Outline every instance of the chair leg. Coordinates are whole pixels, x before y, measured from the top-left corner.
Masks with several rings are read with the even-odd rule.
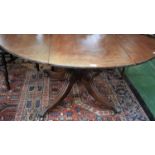
[[[35,66],[38,72],[39,70],[40,72],[39,64],[37,63],[36,62]]]
[[[124,78],[126,67],[123,67],[119,69],[121,78]]]
[[[12,54],[10,54],[10,59],[13,60],[14,58]]]
[[[51,67],[51,71],[54,71],[55,70],[53,66]]]
[[[125,67],[123,67],[121,73],[122,78],[123,77],[125,73]]]
[[[7,89],[10,90],[10,86],[8,74],[7,65],[4,54],[2,54],[2,63],[4,67],[4,76]]]

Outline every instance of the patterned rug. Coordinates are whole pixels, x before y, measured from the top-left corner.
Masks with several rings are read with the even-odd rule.
[[[115,121],[126,120],[130,121],[139,120],[149,120],[147,116],[125,81],[120,76],[119,72],[116,70],[104,70],[95,80],[96,86],[100,92],[101,92],[105,99],[106,100],[102,102],[112,102],[117,106],[121,107],[121,113],[115,114],[111,111],[105,110],[99,107],[95,104],[96,102],[88,93],[86,89],[79,83],[75,84],[69,94],[63,102],[53,108],[53,110],[46,115],[45,120],[49,120],[58,121],[56,120],[66,121],[70,120],[77,121]],[[65,87],[65,80],[59,81],[53,81],[42,72],[38,72],[34,69],[33,65],[26,63],[17,63],[9,66],[10,79],[11,87],[11,92],[6,90],[2,73],[0,73],[0,103],[1,105],[5,103],[15,105],[18,107],[10,107],[5,110],[0,112],[0,120],[11,120],[22,121],[39,120],[38,113],[44,109],[58,95],[63,87]]]

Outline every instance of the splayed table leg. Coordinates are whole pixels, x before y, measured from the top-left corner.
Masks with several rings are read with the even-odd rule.
[[[66,87],[63,89],[62,90],[59,96],[49,105],[45,108],[45,110],[40,113],[40,117],[44,117],[53,107],[61,102],[61,101],[65,99],[71,90],[74,84],[79,81],[82,82],[90,95],[97,101],[98,101],[97,104],[101,107],[110,110],[112,110],[117,113],[120,112],[120,109],[115,106],[114,104],[106,102],[104,102],[105,100],[105,98],[101,95],[96,87],[95,88],[94,78],[99,75],[101,71],[95,72],[92,71],[94,70],[86,70],[78,69],[80,70],[68,69],[70,70],[66,70],[66,72],[62,74],[52,74],[52,71],[49,75],[53,78],[51,79],[56,80],[66,79]]]

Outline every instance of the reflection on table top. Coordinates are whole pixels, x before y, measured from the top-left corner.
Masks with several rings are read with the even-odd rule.
[[[155,39],[149,37],[144,35],[133,35],[103,34],[88,34],[90,35],[82,34],[57,34],[59,35],[53,34],[45,34],[47,35],[39,34],[21,34],[17,35],[13,34],[8,35],[2,34],[4,35],[0,35],[0,46],[5,49],[9,52],[21,57],[27,59],[39,62],[44,63],[65,67],[90,68],[99,68],[116,67],[130,65],[144,62],[154,57],[155,55]]]

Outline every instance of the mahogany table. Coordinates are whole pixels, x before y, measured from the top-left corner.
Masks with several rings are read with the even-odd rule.
[[[147,61],[151,59],[155,56],[155,39],[149,37],[144,35],[124,35],[113,34],[109,35],[103,34],[71,34],[48,34],[44,35],[40,34],[32,35],[28,34],[10,35],[0,35],[0,47],[17,56],[30,60],[41,63],[49,64],[53,66],[61,67],[66,69],[66,72],[59,72],[61,73],[54,72],[48,73],[55,79],[61,79],[67,76],[68,82],[66,86],[67,87],[62,90],[62,94],[39,115],[43,116],[54,106],[61,101],[67,96],[71,89],[74,83],[79,80],[84,84],[90,94],[97,100],[99,105],[103,105],[104,107],[112,110],[117,111],[116,105],[111,105],[108,103],[102,103],[104,100],[102,96],[98,91],[94,84],[94,78],[100,73],[101,69],[107,68],[122,67],[126,66],[139,64]]]

